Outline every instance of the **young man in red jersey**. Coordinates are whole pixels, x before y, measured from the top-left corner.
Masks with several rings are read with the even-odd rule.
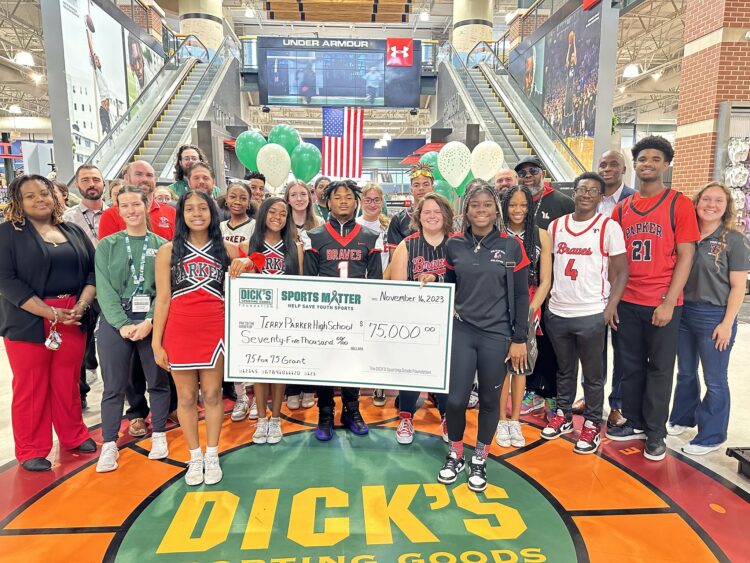
[[[623,425],[609,429],[606,436],[619,441],[645,438],[644,458],[654,461],[663,460],[666,454],[665,436],[673,379],[682,302],[682,291],[689,274],[699,234],[696,215],[691,202],[687,197],[663,184],[662,175],[669,167],[674,154],[671,144],[662,137],[648,136],[633,146],[634,169],[640,181],[639,191],[617,205],[611,217],[621,225],[625,238],[630,276],[618,310],[619,321],[617,353],[621,360],[623,370],[621,388],[623,415],[627,420]]]

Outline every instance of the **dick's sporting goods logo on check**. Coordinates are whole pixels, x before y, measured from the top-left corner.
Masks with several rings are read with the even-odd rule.
[[[243,288],[239,290],[239,302],[240,306],[265,307],[274,307],[274,292],[270,289],[248,288]]]

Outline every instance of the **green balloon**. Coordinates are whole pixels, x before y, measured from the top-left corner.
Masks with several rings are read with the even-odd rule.
[[[461,197],[465,194],[467,186],[474,178],[472,172],[470,171],[462,182],[460,186],[456,187],[455,190],[456,194]]]
[[[275,143],[281,145],[287,152],[290,156],[294,150],[301,142],[299,133],[291,126],[285,124],[281,124],[272,128],[269,134],[268,141],[270,143]]]
[[[444,197],[452,204],[455,199],[455,192],[448,184],[445,180],[439,179],[434,181],[434,191],[435,193]]]
[[[438,152],[434,151],[430,151],[422,155],[419,160],[420,163],[425,164],[431,167],[433,175],[435,180],[443,179],[441,174],[439,173],[438,164]]]
[[[291,167],[294,175],[299,181],[308,182],[321,171],[322,157],[320,150],[315,145],[303,142],[294,149],[291,154]]]
[[[238,158],[245,167],[251,171],[258,172],[257,155],[261,148],[267,144],[266,139],[261,134],[256,131],[245,131],[236,138],[235,151]]]

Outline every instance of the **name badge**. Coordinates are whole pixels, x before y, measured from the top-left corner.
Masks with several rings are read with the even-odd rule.
[[[132,301],[132,312],[137,313],[148,313],[150,309],[150,296],[142,294],[138,294],[133,296]]]

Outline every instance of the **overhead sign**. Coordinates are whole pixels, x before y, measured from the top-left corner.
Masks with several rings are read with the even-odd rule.
[[[386,42],[386,66],[393,66],[408,67],[413,66],[414,60],[414,52],[413,39],[409,38],[388,38]]]

